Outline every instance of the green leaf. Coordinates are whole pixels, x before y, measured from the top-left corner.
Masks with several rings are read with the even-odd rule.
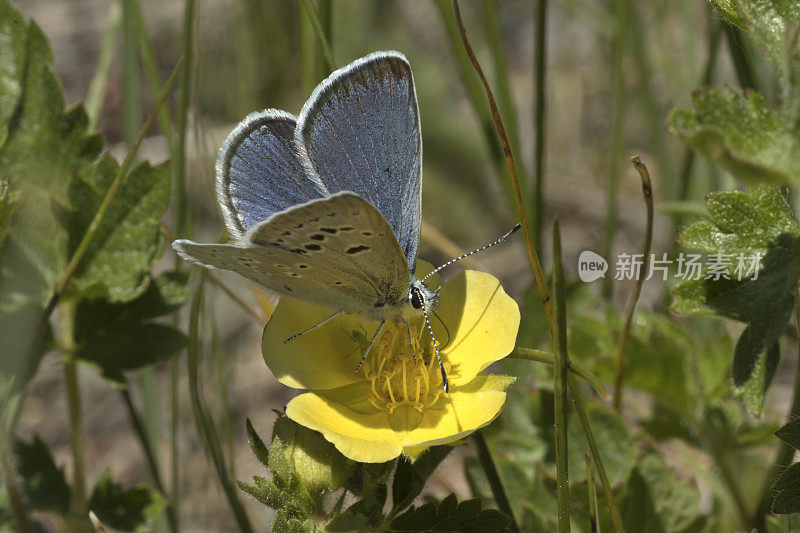
[[[182,350],[187,344],[187,337],[175,327],[149,321],[177,309],[189,298],[184,288],[187,278],[186,274],[167,272],[148,282],[145,292],[136,299],[127,303],[112,303],[105,299],[82,300],[77,307],[75,323],[75,338],[77,349],[74,355],[81,360],[98,368],[106,378],[117,384],[124,383],[123,372],[136,369],[168,358]]]
[[[731,258],[727,278],[714,279],[702,271],[701,278],[684,281],[675,289],[672,310],[678,314],[710,313],[744,322],[747,326],[736,344],[733,363],[733,381],[739,392],[744,395],[748,408],[755,412],[760,412],[764,394],[778,363],[779,351],[776,344],[789,322],[794,306],[794,293],[800,274],[800,233],[789,206],[780,190],[770,186],[756,186],[748,194],[736,191],[712,194],[706,200],[711,220],[695,223],[684,231],[680,241],[688,247]],[[736,256],[751,257],[763,256],[759,270],[735,272]]]
[[[4,58],[0,63],[0,150],[7,139],[9,126],[12,116],[18,105],[22,90],[24,80],[27,32],[27,26],[23,17],[19,12],[7,2],[3,1],[0,5],[0,58]]]
[[[785,442],[791,445],[794,449],[800,450],[800,418],[788,423],[779,429],[775,434],[778,437]]]
[[[458,502],[454,494],[450,494],[438,504],[432,502],[410,509],[391,521],[387,531],[436,531],[470,533],[489,533],[506,531],[510,521],[509,517],[495,509],[482,509],[480,499],[475,499]]]
[[[33,441],[29,443],[19,440],[14,442],[14,452],[17,464],[17,471],[23,480],[27,504],[31,509],[53,511],[62,515],[68,514],[70,502],[70,489],[66,481],[63,470],[57,467],[47,446],[38,436],[34,436]]]
[[[695,348],[693,340],[683,329],[665,318],[640,309],[636,315],[625,350],[625,385],[651,393],[656,401],[682,413],[690,411],[696,398],[690,393],[691,377],[688,358]],[[616,371],[616,353],[618,338],[622,328],[622,318],[613,306],[607,306],[604,313],[598,317],[596,311],[574,320],[569,332],[570,355],[572,359],[587,364],[604,381],[613,382]]]
[[[8,181],[0,179],[0,247],[10,229],[12,217],[17,204],[19,195],[12,190]],[[3,8],[0,5],[0,10]]]
[[[134,531],[151,524],[160,517],[166,507],[166,500],[160,493],[143,485],[126,490],[119,484],[114,481],[109,470],[106,470],[101,477],[94,489],[89,501],[89,510],[93,511],[104,525],[124,531]]]
[[[750,92],[745,96],[733,89],[721,90],[703,88],[693,94],[693,107],[674,109],[668,120],[668,131],[685,142],[692,148],[719,164],[744,183],[796,183],[800,174],[800,145],[789,124],[771,111],[758,93]]]
[[[92,295],[98,294],[96,284],[101,283],[103,292],[111,302],[125,302],[137,297],[145,288],[152,265],[163,253],[164,241],[159,222],[169,204],[171,170],[167,163],[152,167],[144,162],[131,169],[126,185],[119,190],[101,223],[75,277],[73,290],[83,293],[90,291]],[[69,233],[69,250],[71,256],[84,236],[119,169],[118,164],[106,154],[87,172],[76,174],[70,182],[64,223]]]
[[[20,96],[8,128],[8,136],[0,151],[0,173],[19,194],[19,204],[10,235],[45,276],[46,282],[34,298],[44,301],[66,265],[68,249],[67,234],[56,215],[53,205],[66,199],[72,177],[82,172],[87,172],[99,154],[102,144],[99,136],[87,133],[87,117],[80,107],[65,112],[61,85],[54,72],[52,52],[46,39],[37,25],[32,22],[27,25],[25,57],[21,59],[19,47],[15,47],[13,55],[0,57],[15,64],[25,63],[24,82]],[[19,15],[3,1],[2,8],[19,24]]]
[[[314,503],[309,491],[295,471],[295,467],[292,455],[292,445],[284,443],[280,438],[274,438],[268,451],[261,439],[248,421],[247,427],[248,439],[257,458],[272,471],[272,481],[255,475],[252,484],[238,482],[239,488],[252,496],[265,505],[283,513],[286,519],[298,520],[303,521],[316,515]]]
[[[772,510],[777,513],[795,513],[800,512],[800,463],[794,463],[784,470],[773,485],[773,490],[775,493],[775,498],[772,506]]]
[[[71,175],[88,167],[101,151],[101,137],[87,134],[85,113],[78,109],[65,112],[61,86],[53,71],[53,56],[46,39],[36,24],[28,24],[18,10],[5,0],[0,1],[0,174],[16,198],[12,219],[5,219],[10,213],[7,195],[0,215],[3,238],[0,250],[0,354],[0,386],[5,396],[8,383],[13,382],[16,391],[21,390],[34,373],[43,350],[48,332],[36,331],[39,318],[56,280],[66,265],[67,237],[51,207],[53,200],[65,198]],[[0,410],[15,402],[2,397]]]
[[[249,444],[256,457],[264,466],[268,466],[268,457],[269,451],[263,441],[253,427],[249,417],[246,421],[246,430]]]
[[[414,463],[404,458],[399,458],[392,484],[392,513],[396,513],[408,507],[422,491],[427,480],[453,448],[449,446],[436,446],[431,448],[418,458]]]
[[[287,517],[284,513],[276,513],[276,515],[271,528],[272,533],[312,533],[319,530],[314,520],[310,519],[301,520]]]
[[[651,445],[644,448],[633,472],[625,487],[625,497],[620,504],[626,531],[680,532],[685,531],[696,522],[699,514],[698,506],[700,498],[699,490],[694,482],[679,480],[667,466],[664,457]]]
[[[800,25],[800,8],[797,3],[789,0],[711,0],[712,4],[725,20],[750,33],[753,38],[766,52],[771,61],[781,87],[784,107],[792,118],[796,118],[797,93],[796,80],[800,64],[800,51],[794,30]]]
[[[276,450],[275,443],[278,439],[284,444],[281,448],[287,461],[291,462],[292,466],[291,470],[310,492],[333,491],[338,490],[354,469],[354,463],[345,457],[328,441],[320,433],[304,427],[284,415],[278,417],[273,428],[273,450]]]

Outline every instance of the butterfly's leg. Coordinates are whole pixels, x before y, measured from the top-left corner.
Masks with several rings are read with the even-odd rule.
[[[414,344],[413,343],[411,330],[410,325],[407,320],[406,320],[402,317],[400,317],[400,319],[406,327],[408,335],[409,347],[412,351],[412,356],[415,361],[416,361],[416,352],[413,351]]]
[[[338,311],[319,322],[307,329],[296,334],[291,336],[284,340],[284,343],[287,343],[315,329],[323,325],[333,318],[343,313],[342,311]]]
[[[431,336],[434,347],[435,352],[440,369],[444,391],[446,394],[449,390],[449,385],[446,373],[440,354],[439,350],[438,343],[434,335],[427,313],[423,309],[423,314],[426,324]]]
[[[363,364],[371,349],[376,339],[383,328],[386,321],[382,320],[379,325],[372,337],[369,344],[357,366],[354,373],[357,373]]]

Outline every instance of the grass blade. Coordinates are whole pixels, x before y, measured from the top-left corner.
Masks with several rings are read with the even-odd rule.
[[[514,192],[509,180],[507,167],[504,163],[502,150],[498,143],[492,123],[490,110],[487,106],[480,83],[472,73],[473,68],[468,55],[461,44],[460,34],[458,24],[452,15],[447,0],[437,0],[436,5],[439,11],[451,44],[451,48],[456,60],[459,76],[473,108],[488,149],[491,163],[497,178],[511,207],[514,208]]]
[[[119,1],[114,1],[109,8],[108,21],[101,45],[97,63],[87,93],[84,106],[89,120],[88,131],[94,131],[97,127],[99,118],[115,52],[118,44],[122,26],[122,7]]]
[[[302,0],[303,7],[318,38],[319,44],[321,48],[323,58],[325,59],[326,65],[329,71],[335,70],[335,63],[328,39],[317,12],[310,0]]]
[[[553,226],[553,278],[554,312],[556,319],[556,331],[554,337],[555,359],[553,367],[553,374],[554,382],[553,386],[554,400],[556,473],[557,479],[557,520],[559,532],[570,532],[570,518],[568,459],[567,422],[568,412],[568,389],[567,380],[569,375],[568,368],[566,313],[566,296],[559,223],[556,219]]]
[[[543,228],[544,202],[543,196],[544,190],[545,122],[546,76],[546,29],[548,0],[537,0],[535,15],[536,19],[535,38],[534,79],[535,86],[534,99],[534,168],[532,198],[533,224],[533,241],[535,249],[541,249]]]
[[[618,341],[615,358],[616,362],[614,393],[614,407],[618,412],[621,408],[622,396],[622,389],[624,378],[624,368],[625,362],[624,357],[625,349],[629,335],[635,310],[648,269],[652,241],[654,210],[651,179],[647,168],[638,156],[630,158],[641,179],[643,194],[647,210],[647,218],[644,243],[643,244],[643,259],[628,306],[625,322]]]
[[[506,527],[513,532],[519,533],[519,528],[516,521],[498,471],[491,454],[485,439],[480,430],[478,430],[472,436],[478,455],[479,461],[490,485],[495,501],[499,509],[511,519],[511,523]]]
[[[530,229],[524,206],[523,198],[509,141],[491,89],[468,41],[465,28],[462,22],[457,0],[453,0],[453,9],[457,25],[464,48],[473,67],[477,73],[484,88],[498,137],[502,146],[509,174],[516,207],[519,215],[529,259],[547,320],[553,331],[553,316],[552,305],[547,285],[538,255],[533,243]]]
[[[607,185],[607,194],[606,215],[603,235],[602,256],[611,259],[616,226],[618,185],[620,177],[623,148],[623,131],[625,100],[625,85],[623,65],[628,38],[630,22],[629,17],[630,6],[628,0],[615,0],[614,4],[615,14],[615,24],[613,37],[612,90],[612,125],[610,154],[609,179]],[[612,288],[612,276],[605,276],[603,282],[603,296],[607,298],[611,296]]]
[[[199,389],[199,363],[201,346],[200,337],[200,325],[204,295],[204,288],[205,276],[201,273],[200,280],[192,298],[190,314],[189,335],[190,340],[187,356],[190,398],[196,423],[205,448],[211,459],[218,480],[233,514],[239,530],[244,533],[250,533],[254,531],[227,471],[227,467],[222,449],[218,439],[216,430],[204,404]]]

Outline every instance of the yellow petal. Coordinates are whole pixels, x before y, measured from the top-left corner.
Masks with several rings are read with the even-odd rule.
[[[403,448],[398,435],[389,427],[385,411],[372,414],[357,413],[340,404],[334,402],[313,393],[306,393],[296,397],[287,404],[286,414],[301,425],[320,432],[345,456],[355,461],[371,463],[386,462],[399,456]]]
[[[435,329],[437,339],[444,346],[442,352],[452,368],[448,375],[451,385],[466,384],[492,363],[508,355],[514,349],[520,318],[519,310],[515,301],[507,295],[497,279],[488,274],[476,271],[466,271],[457,275],[441,289],[438,315],[449,331],[449,343],[447,331],[439,324]]]
[[[339,315],[318,328],[287,343],[283,342],[289,337],[305,330],[329,316],[335,311],[326,306],[286,296],[282,296],[272,317],[265,327],[262,340],[262,351],[265,362],[281,383],[290,387],[317,390],[335,388],[363,381],[363,374],[356,376],[355,370],[378,323],[363,321],[352,315]]]
[[[442,402],[443,408],[434,410],[426,410],[422,421],[417,428],[401,436],[403,448],[426,447],[453,442],[460,439],[493,421],[499,414],[505,401],[506,393],[498,390],[486,390],[479,392],[460,392],[454,389],[447,397],[448,401]]]

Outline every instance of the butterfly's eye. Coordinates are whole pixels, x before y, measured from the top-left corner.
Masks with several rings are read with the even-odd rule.
[[[421,309],[423,306],[423,298],[421,293],[419,289],[415,287],[412,287],[410,297],[411,304],[414,309]]]

